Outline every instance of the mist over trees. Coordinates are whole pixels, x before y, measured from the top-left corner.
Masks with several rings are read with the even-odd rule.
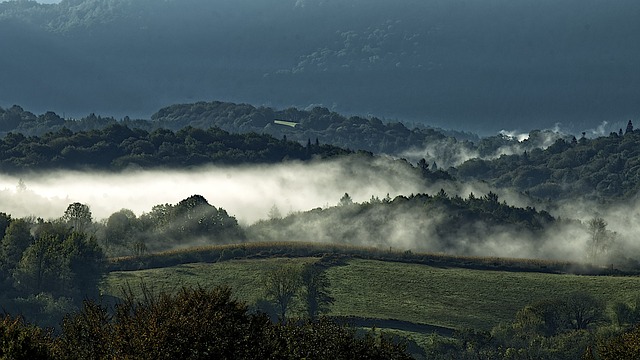
[[[603,136],[592,139],[583,138],[570,140],[559,139],[545,149],[535,149],[519,154],[502,156],[494,160],[472,159],[460,166],[452,173],[463,181],[471,179],[487,181],[494,186],[514,188],[536,197],[555,199],[569,199],[584,198],[605,201],[630,199],[639,192],[640,176],[638,170],[640,131],[634,130],[621,135],[617,132],[613,132],[608,136]]]
[[[98,296],[98,287],[105,270],[105,254],[90,231],[91,222],[84,222],[85,227],[81,229],[77,227],[77,219],[65,217],[48,221],[30,218],[14,219],[3,212],[0,216],[3,220],[0,254],[0,285],[2,289],[2,302],[4,310],[12,313],[23,314],[31,321],[37,320],[39,324],[51,327],[56,326],[63,315],[78,306],[84,298]],[[70,208],[76,207],[72,204]]]
[[[640,92],[639,2],[628,0],[605,3],[598,0],[539,1],[237,0],[63,0],[54,6],[23,0],[0,2],[0,169],[13,188],[0,189],[0,303],[6,314],[0,320],[0,358],[328,358],[408,358],[405,347],[389,337],[355,333],[323,316],[341,314],[334,301],[346,293],[333,292],[326,269],[358,260],[485,270],[590,273],[601,275],[636,274],[640,271],[640,246],[636,242],[640,183],[640,133],[629,119],[637,116]],[[513,310],[513,317],[493,327],[451,330],[425,337],[420,354],[429,359],[617,359],[638,358],[640,302],[631,292],[615,300],[610,295],[562,290]],[[274,258],[288,265],[260,273],[262,298],[250,306],[236,299],[229,288],[184,288],[172,293],[134,295],[130,287],[118,298],[104,292],[108,272],[147,270],[195,261],[240,263]],[[19,199],[21,208],[37,210],[50,194],[32,192],[21,176],[56,181],[91,178],[136,179],[146,187],[162,172],[173,178],[171,196],[138,213],[121,204],[106,217],[72,193],[61,197],[68,206],[52,217],[12,216],[10,199]],[[199,195],[202,188],[230,196],[253,217],[242,218],[218,196]],[[116,184],[104,191],[92,183],[95,200],[125,188]],[[194,181],[205,170],[219,173],[217,180]],[[304,189],[312,184],[325,195],[315,197]],[[404,299],[393,293],[394,306]],[[504,283],[511,291],[521,284]],[[319,207],[329,194],[335,198]]]
[[[489,255],[499,253],[503,256],[515,256],[526,253],[533,257],[546,257],[552,254],[543,254],[546,231],[559,225],[549,213],[531,208],[518,208],[499,201],[494,192],[478,198],[472,194],[466,199],[456,196],[449,196],[442,190],[435,195],[419,194],[408,196],[399,196],[394,199],[380,199],[373,196],[369,202],[356,203],[344,201],[348,193],[340,200],[337,206],[313,209],[305,212],[292,213],[282,218],[274,218],[258,221],[247,229],[248,237],[255,241],[276,241],[283,239],[311,242],[324,242],[384,248],[394,248],[471,255]],[[510,254],[503,253],[498,244],[501,237],[510,247],[519,249]],[[517,239],[509,240],[510,234],[517,234]]]
[[[97,235],[97,239],[111,255],[142,255],[148,252],[156,252],[200,245],[234,243],[246,241],[244,230],[239,226],[235,217],[227,213],[225,209],[210,205],[206,199],[199,195],[193,195],[174,205],[170,204],[159,204],[138,217],[131,210],[123,209],[109,216],[103,228]]]

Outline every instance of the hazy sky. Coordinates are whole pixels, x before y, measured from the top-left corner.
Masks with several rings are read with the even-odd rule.
[[[598,0],[524,0],[516,1],[494,0],[349,0],[341,1],[307,0],[216,1],[204,0],[138,1],[88,2],[47,12],[22,11],[3,14],[0,24],[0,41],[4,49],[0,62],[0,107],[19,105],[35,113],[50,111],[81,118],[92,112],[104,116],[148,118],[159,109],[170,104],[217,100],[247,103],[281,108],[321,105],[341,113],[425,123],[434,126],[490,134],[503,130],[549,129],[557,124],[577,135],[606,123],[605,133],[623,128],[629,119],[638,119],[640,99],[640,45],[636,34],[640,33],[640,2],[636,0],[605,2]],[[61,1],[39,0],[50,4]]]
[[[35,0],[39,3],[46,4],[56,4],[61,2],[61,0]],[[5,2],[14,1],[12,0],[2,0],[4,1],[0,1],[1,2]]]

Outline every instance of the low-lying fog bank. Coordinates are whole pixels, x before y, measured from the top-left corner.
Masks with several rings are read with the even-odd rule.
[[[0,211],[19,217],[31,215],[47,219],[60,217],[70,202],[79,202],[89,205],[95,219],[103,219],[123,208],[129,209],[138,215],[150,211],[153,205],[177,202],[193,194],[199,194],[205,197],[211,204],[225,209],[242,223],[248,224],[265,217],[275,204],[283,214],[290,212],[335,205],[344,194],[348,192],[354,201],[366,201],[373,195],[381,197],[422,192],[427,190],[416,175],[407,169],[406,164],[383,160],[365,163],[353,158],[322,162],[222,167],[206,167],[190,170],[150,171],[134,171],[122,173],[59,171],[47,173],[35,173],[21,177],[0,175]]]

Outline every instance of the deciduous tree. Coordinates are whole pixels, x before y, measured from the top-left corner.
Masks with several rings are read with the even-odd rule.
[[[91,224],[92,220],[92,214],[88,205],[77,202],[74,202],[68,206],[62,218],[66,222],[73,228],[73,231],[82,232],[86,230],[87,226]]]
[[[600,261],[602,256],[612,247],[615,240],[615,234],[607,229],[607,223],[602,217],[595,217],[587,222],[589,236],[588,249],[588,259],[593,262]]]
[[[279,318],[282,322],[286,322],[286,316],[299,293],[301,282],[301,271],[299,267],[294,265],[285,265],[273,269],[266,274],[265,279],[265,294],[266,298],[273,302],[278,311]]]

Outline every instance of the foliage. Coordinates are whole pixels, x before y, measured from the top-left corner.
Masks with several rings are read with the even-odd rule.
[[[570,199],[581,197],[603,200],[616,200],[628,197],[638,192],[640,181],[638,164],[640,157],[640,131],[635,130],[621,136],[615,133],[591,139],[584,138],[572,143],[561,138],[544,150],[532,150],[527,153],[502,156],[493,160],[471,160],[458,167],[454,174],[461,179],[470,179],[483,180],[500,187],[512,187],[536,197],[547,199]]]
[[[280,322],[286,322],[287,313],[292,313],[295,308],[304,308],[307,318],[311,320],[317,319],[321,313],[326,313],[334,300],[329,292],[330,284],[323,267],[325,262],[303,264],[287,264],[271,269],[264,276],[264,283],[265,297],[269,304],[259,303],[258,308],[270,314],[269,309],[275,309]]]
[[[616,301],[611,305],[612,319],[616,325],[622,328],[638,323],[640,323],[640,297],[637,297],[631,301],[631,304],[625,301]]]
[[[20,171],[35,169],[69,168],[76,169],[87,168],[113,170],[120,170],[131,166],[147,168],[153,167],[190,166],[207,164],[274,163],[289,159],[306,160],[316,157],[327,157],[350,153],[346,150],[328,145],[315,146],[306,148],[297,142],[276,139],[268,135],[259,135],[255,133],[232,134],[215,127],[206,130],[190,127],[186,127],[174,132],[164,129],[157,129],[150,132],[139,129],[132,129],[123,124],[118,123],[94,130],[73,132],[65,128],[39,136],[26,137],[20,133],[8,133],[0,142],[0,168],[4,171]]]
[[[62,216],[62,220],[68,224],[77,232],[83,232],[86,228],[92,221],[92,215],[90,209],[88,205],[76,202],[69,205]]]
[[[322,359],[364,358],[377,359],[409,359],[402,347],[383,337],[358,337],[353,331],[326,320],[304,323],[273,324],[262,314],[248,314],[246,305],[233,299],[229,288],[222,287],[209,290],[199,288],[183,288],[175,295],[164,293],[155,296],[147,292],[143,300],[137,300],[129,293],[123,302],[115,306],[115,312],[111,314],[103,307],[88,300],[80,312],[67,317],[63,324],[61,336],[54,341],[56,358],[67,359],[104,358],[111,357],[138,359],[206,359],[214,357],[221,359],[240,359],[273,358],[296,359],[307,357]]]
[[[329,294],[330,283],[324,270],[319,264],[307,264],[302,271],[302,282],[303,292],[302,297],[306,305],[307,315],[311,320],[316,319],[319,315],[328,311],[331,304],[333,304],[335,299]]]
[[[640,354],[640,325],[636,325],[634,328],[610,339],[599,339],[596,349],[589,349],[585,356],[585,360],[594,359],[594,350],[600,360],[630,360],[637,359]]]
[[[408,197],[399,196],[392,200],[384,201],[373,199],[369,202],[354,203],[348,194],[343,195],[336,207],[318,208],[303,212],[292,213],[282,218],[276,218],[260,221],[247,228],[248,237],[257,241],[275,242],[281,239],[301,239],[321,242],[385,247],[394,246],[399,243],[410,244],[413,249],[435,251],[441,251],[463,255],[469,255],[471,244],[480,244],[501,234],[518,233],[521,239],[529,236],[533,242],[544,242],[543,232],[557,224],[555,219],[545,211],[539,211],[532,207],[522,208],[511,206],[499,201],[497,195],[491,192],[484,197],[475,197],[472,193],[466,200],[457,196],[449,197],[443,190],[436,195],[416,194]],[[399,230],[398,223],[406,224]]]
[[[22,318],[15,318],[5,314],[0,321],[0,359],[22,360],[39,359],[47,359],[51,358],[51,345],[52,341],[51,334],[34,325],[26,324]]]
[[[128,295],[123,303],[116,305],[114,314],[110,315],[105,308],[90,301],[86,302],[82,311],[65,319],[62,328],[63,333],[58,342],[58,350],[60,358],[103,358],[113,356],[122,358],[159,359],[199,359],[213,357],[227,359],[238,359],[249,358],[249,354],[260,354],[260,329],[265,323],[265,318],[248,316],[246,306],[232,299],[230,290],[226,288],[207,290],[200,288],[189,289],[183,288],[177,295],[161,294],[156,297],[150,294],[143,300],[137,300]]]
[[[512,360],[521,359],[577,359],[590,349],[595,342],[597,335],[591,326],[588,331],[586,325],[578,326],[581,322],[576,320],[576,298],[586,299],[589,295],[581,293],[575,293],[570,295],[559,298],[552,297],[526,306],[518,312],[514,320],[510,323],[502,323],[494,327],[489,331],[481,331],[470,329],[464,329],[455,333],[451,339],[445,339],[435,336],[426,344],[425,349],[430,359],[508,359]],[[602,312],[602,305],[598,304],[598,311]],[[593,305],[591,302],[588,308],[592,309]],[[585,301],[578,300],[581,305]]]
[[[110,254],[143,256],[147,251],[156,252],[174,248],[208,244],[219,244],[243,242],[245,238],[244,231],[239,225],[235,217],[228,214],[225,209],[212,206],[202,195],[193,195],[174,204],[162,204],[154,206],[151,211],[138,217],[130,210],[123,209],[111,215],[107,220],[103,232],[97,236],[97,240],[108,250]]]
[[[279,110],[242,104],[215,101],[192,104],[178,104],[160,109],[151,118],[155,125],[170,128],[185,126],[193,126],[197,127],[216,126],[231,132],[244,132],[251,131],[270,134],[276,137],[287,136],[288,139],[307,143],[308,148],[312,148],[320,143],[326,143],[346,148],[370,151],[376,153],[399,154],[413,148],[418,148],[430,143],[449,139],[442,130],[416,127],[411,129],[398,122],[385,123],[376,117],[366,118],[356,116],[346,117],[323,107],[315,107],[309,110],[301,110],[294,108]],[[298,122],[295,128],[275,125],[272,120],[280,118],[292,119]],[[310,141],[316,138],[315,145]]]
[[[265,297],[272,301],[278,311],[279,320],[286,323],[286,318],[287,312],[291,307],[293,303],[297,298],[299,293],[302,280],[301,276],[301,272],[298,266],[294,265],[286,265],[282,267],[274,269],[265,274],[264,282],[265,286]]]
[[[78,232],[78,229],[88,230],[93,224],[88,206],[78,203],[70,204],[65,216],[59,219],[48,221],[30,218],[10,219],[1,242],[0,261],[1,266],[0,281],[3,292],[3,307],[6,311],[23,314],[30,321],[36,321],[41,325],[56,327],[63,314],[78,304],[86,297],[94,297],[98,295],[98,286],[104,274],[105,256],[95,238],[84,232]]]
[[[603,255],[607,253],[612,247],[616,239],[616,234],[608,230],[606,221],[598,216],[588,221],[587,225],[588,227],[588,232],[590,236],[588,247],[588,260],[596,263],[601,261]]]
[[[5,234],[1,241],[2,247],[2,266],[4,271],[8,271],[15,268],[18,264],[23,255],[24,251],[33,243],[33,238],[30,231],[30,223],[24,219],[17,219],[11,221],[6,229]]]
[[[533,334],[540,334],[547,337],[561,334],[570,330],[586,330],[590,329],[599,322],[605,319],[604,313],[605,311],[603,302],[589,294],[584,292],[573,292],[561,297],[557,297],[552,299],[547,299],[528,305],[517,313],[514,326],[523,332]]]

